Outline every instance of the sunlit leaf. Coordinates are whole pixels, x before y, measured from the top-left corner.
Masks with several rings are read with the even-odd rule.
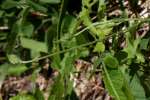
[[[141,39],[139,38],[135,40],[132,40],[132,44],[128,39],[127,46],[128,47],[124,48],[124,50],[127,54],[128,52],[128,58],[134,58],[136,54],[137,50],[139,44]]]
[[[124,48],[124,51],[128,54],[128,58],[134,58],[136,53],[136,51],[134,47],[131,45],[129,43],[127,48]]]
[[[119,24],[120,23],[108,22],[110,23],[106,23],[99,25],[95,28],[97,28],[97,33],[96,33],[98,37],[99,35],[99,38],[103,39],[106,35],[110,34],[113,28],[113,26],[115,26]],[[105,18],[104,21],[105,22]]]
[[[28,69],[25,65],[21,64],[17,64],[19,65],[10,65],[12,66],[7,69],[7,73],[10,75],[19,75],[24,72]]]
[[[9,61],[13,64],[21,63],[21,59],[20,58],[13,54],[8,54],[7,56]]]
[[[105,48],[105,46],[102,42],[98,42],[95,47],[94,50],[94,52],[104,52]]]
[[[0,66],[0,74],[5,75],[3,76],[8,75],[20,75],[21,74],[28,69],[24,64],[4,64]]]
[[[137,60],[138,63],[142,63],[140,62],[144,63],[145,61],[144,57],[141,53],[137,52],[136,54]]]
[[[30,39],[26,38],[21,38],[21,45],[25,48],[31,49],[35,51],[42,52],[48,53],[46,52],[48,52],[47,49],[48,51],[46,44],[41,42]]]

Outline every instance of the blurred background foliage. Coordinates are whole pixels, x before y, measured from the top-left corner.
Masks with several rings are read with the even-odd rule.
[[[32,76],[30,80],[32,83],[30,93],[18,93],[18,95],[13,97],[7,97],[4,99],[17,100],[44,100],[43,92],[35,86],[35,77],[38,77],[39,72],[44,69],[45,64],[49,65],[45,74],[49,77],[53,71],[57,70],[59,74],[54,80],[54,84],[49,88],[48,100],[77,100],[73,88],[72,82],[69,77],[75,71],[74,66],[75,59],[83,59],[89,61],[96,55],[99,63],[97,69],[102,69],[104,84],[106,89],[115,100],[149,100],[150,98],[150,48],[150,27],[149,8],[150,4],[149,0],[1,0],[0,3],[0,87],[7,76],[18,76],[27,75],[28,71]]]

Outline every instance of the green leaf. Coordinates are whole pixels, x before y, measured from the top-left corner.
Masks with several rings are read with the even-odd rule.
[[[55,96],[55,100],[62,100],[62,98],[64,94],[64,81],[61,75],[59,75],[55,81],[55,82],[52,87],[51,91],[51,95],[54,95]]]
[[[8,54],[7,56],[9,61],[13,64],[21,63],[21,59],[20,58],[13,54]]]
[[[114,97],[114,100],[135,100],[132,94],[133,93],[128,92],[130,91],[130,88],[127,86],[129,86],[126,81],[125,78],[120,70],[121,69],[116,69],[114,70],[106,68],[105,65],[103,65],[104,69],[104,83],[110,94],[111,95]]]
[[[63,76],[67,76],[70,75],[70,71],[71,72],[73,68],[73,64],[72,64],[74,60],[74,57],[72,57],[71,53],[67,52],[69,53],[65,53],[64,56],[63,60],[61,62],[61,72]],[[66,66],[67,66],[67,67],[66,68]]]
[[[42,42],[37,41],[30,39],[26,38],[22,38],[20,39],[21,41],[21,45],[25,48],[26,48],[36,51],[40,52],[44,52],[47,53],[48,52],[47,49],[48,51],[46,44]]]
[[[31,37],[34,29],[34,26],[29,22],[26,22],[22,23],[21,27],[22,25],[21,30],[21,31],[23,35],[23,36],[30,37]]]
[[[123,61],[126,57],[127,59],[127,53],[123,51],[118,51],[120,52],[115,52],[115,56],[119,62]]]
[[[142,39],[138,38],[134,40],[131,41],[133,42],[130,42],[127,38],[127,47],[125,48],[124,49],[125,52],[128,53],[128,58],[134,58],[137,52],[138,46],[141,40]]]
[[[7,75],[7,71],[9,70],[7,70],[11,65],[6,63],[1,65],[0,66],[0,77],[2,75],[1,79],[2,78],[3,80],[3,76]]]
[[[40,2],[45,3],[56,4],[61,2],[61,0],[40,0]]]
[[[45,100],[44,97],[43,92],[38,89],[36,89],[34,96],[36,100]]]
[[[142,39],[140,43],[140,49],[146,50],[148,46],[149,40],[150,39]]]
[[[18,96],[11,97],[10,100],[37,100],[31,95],[16,95]]]
[[[105,65],[109,68],[115,69],[118,68],[119,64],[118,60],[110,54],[109,54],[105,56],[104,61]]]
[[[28,69],[25,65],[21,64],[17,64],[19,65],[11,65],[7,70],[7,74],[10,75],[17,75],[17,76],[24,72]]]
[[[55,97],[56,99],[56,95],[50,95],[48,98],[48,100],[56,100]]]
[[[136,53],[136,49],[130,44],[128,44],[128,45],[125,49],[124,47],[124,51],[128,54],[128,58],[134,58]]]
[[[20,20],[19,20],[15,22],[10,33],[8,35],[7,40],[8,42],[7,43],[6,50],[8,54],[12,52],[15,44],[16,42],[17,37],[20,31]]]
[[[110,22],[108,23],[106,23],[99,25],[96,27],[98,32],[96,33],[98,37],[99,35],[99,38],[103,39],[106,35],[110,34],[113,28],[113,26],[118,25],[118,23]],[[106,21],[104,18],[104,23]]]
[[[10,9],[18,6],[19,4],[19,2],[11,0],[6,0],[2,5],[1,7],[4,9]]]
[[[47,32],[46,33],[45,37],[45,41],[47,45],[48,49],[48,52],[52,52],[53,45],[53,41],[56,37],[56,32],[57,34],[56,29],[57,31],[56,27],[58,26],[54,25],[49,27]]]
[[[99,0],[98,13],[99,18],[102,19],[104,17],[105,13],[106,6],[105,1],[105,0]]]
[[[0,68],[0,74],[5,76],[6,75],[19,75],[28,69],[24,64],[6,64],[8,63],[1,65]]]
[[[80,52],[79,50],[79,56],[82,57],[87,57],[90,53],[88,49],[87,48],[83,48],[83,50],[82,48]]]
[[[135,96],[136,100],[146,100],[146,98],[144,89],[140,83],[140,81],[137,76],[136,73],[132,78],[131,82],[130,80],[130,85],[132,92],[133,90],[133,95]],[[128,76],[128,78],[129,78],[129,77]],[[139,91],[140,91],[140,92],[139,93]]]
[[[64,16],[65,16],[66,10],[68,3],[69,0],[62,0],[60,13],[59,16],[59,20],[57,28],[57,39],[59,39],[61,35],[61,29]]]
[[[84,9],[85,3],[84,5],[84,1],[82,1],[82,10],[79,14],[80,19],[82,20],[84,25],[87,27],[89,27],[90,25],[90,29],[89,30],[91,35],[95,38],[95,34],[99,33],[98,32],[97,29],[93,26],[91,26],[92,24],[92,22],[89,16],[90,11],[89,13],[90,10],[88,9]]]
[[[84,44],[88,42],[89,41],[87,37],[87,34],[83,34],[86,32],[82,32],[84,33],[77,36],[76,37],[76,41],[78,45]]]
[[[105,46],[102,42],[98,42],[95,47],[94,50],[94,52],[104,52],[105,48]]]
[[[130,27],[128,29],[129,32],[126,32],[126,43],[127,47],[125,48],[124,49],[125,52],[128,53],[128,58],[131,59],[129,58],[134,58],[136,54],[138,47],[139,44],[141,40],[141,38],[138,38],[134,39],[134,35],[131,34],[134,34],[136,32],[138,27],[139,23],[131,21],[130,23]]]
[[[61,63],[60,65],[61,60],[60,56],[58,54],[54,56],[52,56],[52,67],[55,69],[59,70],[60,72],[61,68]],[[55,48],[53,52],[58,52],[59,51],[58,48],[54,47]],[[54,46],[56,46],[55,44]]]
[[[0,10],[0,17],[2,17],[4,13],[4,11],[2,10]]]
[[[73,34],[73,33],[76,29],[77,23],[78,23],[77,19],[73,16],[69,15],[68,15],[64,16],[64,17],[62,21],[61,30],[62,33],[66,33]]]
[[[73,90],[73,82],[68,79],[66,84],[67,86],[67,90],[66,88],[67,95],[69,95],[70,96]]]
[[[3,79],[4,81],[6,74],[7,76],[7,72],[8,64],[4,64],[0,65],[0,88],[3,83]]]
[[[59,70],[61,69],[60,61],[61,61],[59,56],[57,55],[51,58],[53,59],[52,66],[53,68]]]
[[[144,63],[145,62],[144,55],[140,54],[142,53],[137,52],[136,55],[137,59],[136,59],[138,63]]]
[[[47,8],[46,8],[43,6],[30,0],[26,0],[27,4],[32,8],[37,11],[40,11],[46,13],[47,12]]]

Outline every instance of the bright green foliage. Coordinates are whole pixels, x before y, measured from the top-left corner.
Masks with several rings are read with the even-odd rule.
[[[105,64],[108,68],[117,69],[119,66],[118,60],[110,54],[106,55],[106,57],[104,58],[104,62]]]
[[[47,53],[48,52],[47,49],[48,51],[46,44],[41,42],[30,39],[25,38],[21,38],[21,45],[25,48],[29,49],[40,52],[44,52]],[[36,44],[36,45],[35,46],[35,44]]]
[[[128,41],[127,44],[127,48],[124,49],[124,51],[128,53],[128,58],[134,58],[136,54],[137,50],[137,48],[140,42],[140,38],[137,39],[132,41],[134,43],[130,43],[130,40],[126,40]]]
[[[11,54],[7,56],[10,62],[13,64],[21,63],[20,57],[19,59],[16,55]]]
[[[7,71],[8,74],[11,75],[19,75],[24,72],[28,69],[25,65],[12,65]]]
[[[94,52],[104,52],[105,48],[105,46],[102,42],[98,42],[95,47],[94,50]]]
[[[0,69],[0,74],[5,75],[18,75],[18,76],[28,69],[24,64],[4,64],[0,66],[1,70]]]
[[[32,68],[31,79],[34,84],[37,76],[43,67],[41,60],[44,64],[47,59],[51,62],[47,62],[53,70],[57,70],[59,74],[58,76],[54,78],[54,84],[50,87],[48,100],[75,100],[71,97],[73,90],[73,84],[70,80],[70,74],[74,73],[74,64],[75,60],[80,59],[92,60],[94,67],[93,71],[102,70],[104,83],[104,86],[110,95],[117,100],[148,100],[150,97],[150,66],[149,60],[150,56],[149,53],[150,45],[149,30],[145,31],[149,25],[145,26],[145,24],[149,24],[149,18],[141,18],[140,10],[143,10],[143,4],[141,9],[139,2],[145,3],[148,0],[129,0],[129,8],[124,5],[125,0],[51,0],[1,0],[0,3],[0,64],[0,85],[7,75],[17,76],[21,75]],[[44,93],[36,87],[30,95],[24,94],[19,94],[16,96],[11,98],[10,100],[44,100]],[[131,15],[127,13],[131,11]],[[114,13],[114,15],[110,15]]]

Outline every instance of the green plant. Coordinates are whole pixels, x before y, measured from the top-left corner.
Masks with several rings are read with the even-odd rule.
[[[36,70],[43,67],[39,62],[44,59],[51,59],[51,67],[57,70],[60,74],[54,80],[54,84],[49,91],[49,100],[60,100],[65,99],[70,100],[73,92],[72,81],[69,80],[70,74],[74,72],[73,64],[76,59],[88,57],[90,54],[96,53],[96,54],[100,60],[97,66],[100,66],[102,70],[104,83],[106,88],[111,96],[116,100],[147,100],[150,96],[150,88],[148,84],[150,83],[149,72],[150,74],[149,61],[149,41],[150,43],[149,34],[149,26],[150,18],[141,18],[137,8],[139,0],[132,0],[135,2],[128,2],[132,9],[131,11],[135,17],[129,17],[132,16],[125,10],[131,10],[123,4],[125,0],[122,1],[120,0],[116,3],[116,0],[77,0],[76,7],[74,8],[71,7],[72,3],[75,3],[71,0],[7,0],[5,1],[0,1],[0,49],[1,47],[0,53],[3,55],[0,55],[0,75],[1,75],[0,80],[3,81],[7,75],[16,75],[18,76],[30,69]],[[31,96],[26,94],[19,94],[15,97],[13,97],[9,100],[22,100],[21,97],[33,100],[39,98],[39,100],[44,100],[44,96],[36,97],[40,94],[43,94],[39,89],[37,94],[33,92]],[[109,16],[111,15],[109,11],[113,4],[115,4],[119,5],[118,6],[122,13],[118,17]],[[143,29],[144,31],[143,33],[138,32]],[[38,64],[35,66],[31,65],[34,63]],[[144,25],[148,28],[144,30]],[[96,67],[97,70],[99,67]]]

